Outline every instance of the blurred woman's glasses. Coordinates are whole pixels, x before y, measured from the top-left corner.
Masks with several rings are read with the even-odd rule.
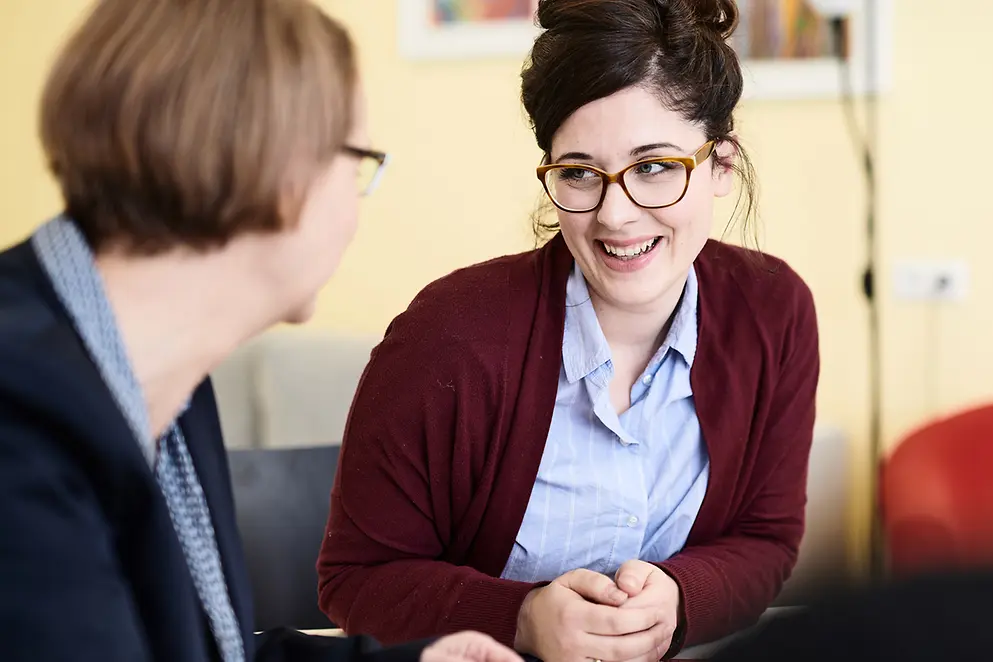
[[[690,157],[656,157],[640,160],[613,174],[586,164],[561,163],[544,165],[537,168],[537,175],[550,199],[560,209],[567,212],[584,213],[598,208],[603,202],[609,184],[617,183],[632,202],[642,208],[657,209],[675,205],[684,197],[693,171],[713,154],[716,141],[708,141]]]
[[[389,155],[383,152],[345,145],[342,150],[357,158],[359,162],[357,181],[360,196],[370,196],[378,185],[384,170],[389,161]]]

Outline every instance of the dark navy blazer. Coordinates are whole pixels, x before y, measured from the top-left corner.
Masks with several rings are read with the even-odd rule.
[[[65,660],[196,662],[219,659],[166,506],[148,463],[27,243],[0,253],[0,658],[8,662],[58,662]],[[401,661],[418,659],[423,644],[380,651],[372,640],[310,637],[285,629],[255,637],[249,584],[235,518],[230,479],[212,387],[206,380],[196,391],[189,408],[180,421],[210,508],[233,606],[242,628],[249,660]]]

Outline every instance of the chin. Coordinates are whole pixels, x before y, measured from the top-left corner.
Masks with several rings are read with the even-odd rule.
[[[640,274],[627,274],[619,278],[610,278],[600,283],[598,289],[601,297],[619,308],[632,311],[639,310],[652,309],[665,299],[680,280],[679,274],[670,269],[649,269]]]
[[[314,297],[304,304],[290,310],[283,320],[284,323],[296,325],[306,323],[312,319],[316,311],[316,305],[317,299]]]
[[[659,288],[657,283],[653,283],[651,287],[637,288],[633,288],[629,287],[612,289],[609,295],[615,306],[632,311],[641,309],[650,308],[657,302],[664,297],[666,291]]]

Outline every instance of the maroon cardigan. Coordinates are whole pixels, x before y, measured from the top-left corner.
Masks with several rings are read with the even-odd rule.
[[[560,235],[540,249],[462,269],[426,287],[389,327],[361,379],[346,428],[325,537],[318,562],[320,606],[350,634],[365,633],[390,643],[470,629],[486,632],[508,645],[514,642],[518,609],[533,585],[500,579],[525,513],[551,421],[561,362],[566,285],[573,260]],[[696,409],[711,463],[708,490],[683,552],[658,564],[678,582],[683,595],[684,637],[674,648],[713,640],[754,622],[774,599],[794,566],[803,529],[808,459],[813,430],[819,362],[815,309],[809,289],[785,263],[767,256],[761,264],[742,249],[711,240],[695,262],[700,290],[698,351],[690,374]]]

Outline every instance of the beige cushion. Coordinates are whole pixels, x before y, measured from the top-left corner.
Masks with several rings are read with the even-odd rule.
[[[851,471],[852,448],[846,435],[840,430],[831,426],[820,424],[815,427],[808,474],[806,521],[806,530],[800,547],[797,565],[776,602],[780,605],[803,604],[825,587],[835,585],[845,580],[850,572],[848,561],[849,516],[853,486]]]
[[[234,448],[302,447],[340,443],[354,393],[371,351],[381,338],[301,328],[287,328],[269,331],[233,353],[212,375],[226,447]]]
[[[360,377],[379,338],[347,335],[321,331],[295,330],[271,333],[257,357],[256,397],[259,404],[258,415],[259,442],[264,447],[302,447],[340,443],[349,411]]]
[[[256,366],[257,348],[264,340],[260,338],[238,349],[213,371],[211,376],[218,407],[225,446],[229,448],[259,448],[257,425],[257,404],[255,400],[256,384]]]

